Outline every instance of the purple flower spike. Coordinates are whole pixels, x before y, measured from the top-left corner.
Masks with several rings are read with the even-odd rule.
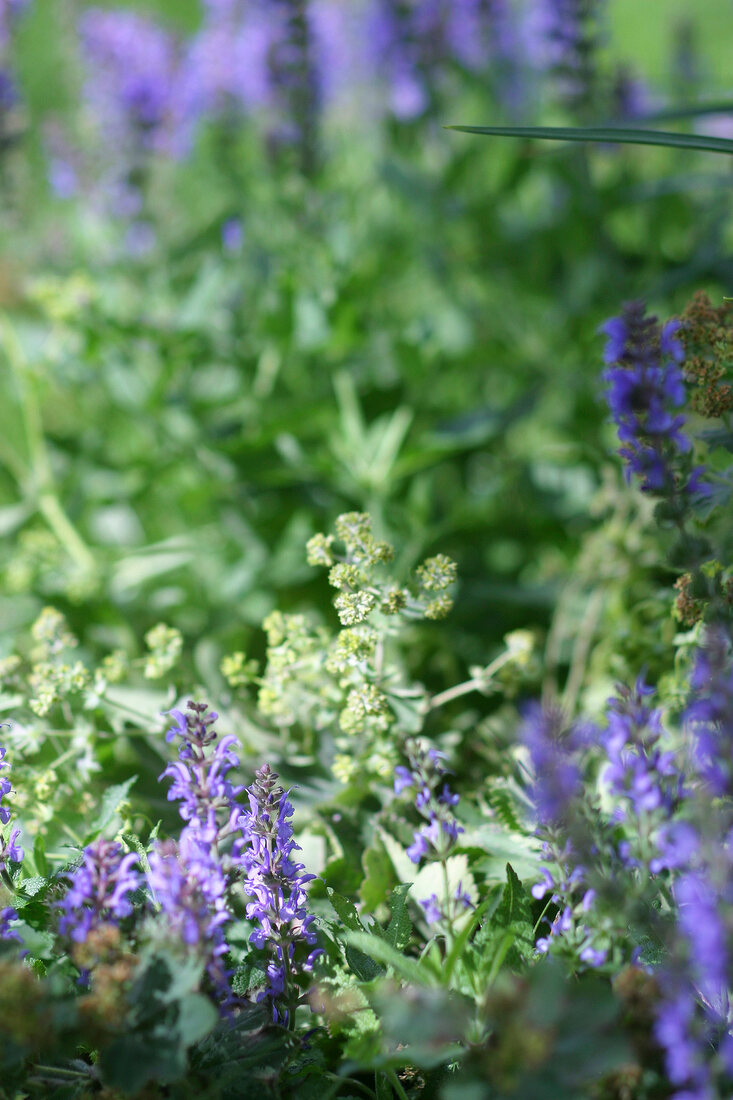
[[[7,838],[0,831],[0,871],[4,871],[9,861],[18,863],[24,859],[24,849],[17,843],[21,830],[17,827],[11,830]],[[7,776],[0,773],[0,825],[6,825],[10,821],[11,811],[8,806],[2,804],[2,800],[8,795],[12,793],[12,785],[10,780]],[[10,769],[10,764],[5,760],[6,749],[0,745],[0,769]]]
[[[172,930],[186,947],[200,954],[218,997],[225,1007],[233,1000],[230,984],[230,974],[223,961],[228,949],[224,936],[224,925],[231,919],[226,907],[226,879],[210,847],[195,830],[183,828],[178,844],[172,839],[159,844],[150,856],[149,885]]]
[[[277,785],[278,776],[266,763],[256,772],[254,782],[248,790],[250,811],[244,815],[248,841],[241,854],[241,862],[245,869],[244,892],[250,898],[245,914],[258,925],[249,938],[254,945],[269,952],[271,957],[267,967],[268,986],[258,995],[258,1000],[269,1002],[273,1022],[288,1026],[299,994],[292,980],[294,973],[309,972],[322,951],[317,948],[301,960],[303,946],[316,946],[315,918],[307,913],[307,894],[304,886],[316,876],[306,873],[303,865],[294,861],[291,856],[297,851],[290,819],[294,810],[283,788]]]
[[[624,306],[621,315],[610,319],[600,328],[607,338],[603,357],[606,364],[603,377],[607,385],[606,397],[622,446],[619,451],[627,466],[627,479],[636,474],[640,479],[642,491],[673,499],[705,492],[700,483],[702,469],[691,470],[681,459],[692,450],[691,441],[683,431],[686,417],[676,411],[685,404],[686,394],[682,369],[684,352],[677,334],[682,324],[674,319],[661,327],[654,317],[647,317],[643,302],[630,302]]]
[[[686,793],[682,776],[675,763],[674,753],[660,750],[659,741],[662,733],[661,710],[646,702],[655,692],[639,677],[633,690],[622,685],[618,685],[618,695],[610,699],[607,707],[608,729],[600,736],[610,761],[605,775],[612,792],[624,801],[637,819],[655,814],[660,825],[669,820],[674,809]],[[619,819],[626,817],[626,807],[620,805],[618,813]]]
[[[132,904],[129,897],[140,885],[141,876],[131,868],[137,863],[137,856],[133,853],[123,855],[120,843],[99,839],[84,849],[82,865],[70,875],[70,885],[65,896],[57,905],[60,911],[59,932],[77,942],[84,942],[92,930],[106,922],[117,923],[132,913]]]
[[[564,820],[580,789],[581,775],[573,754],[577,746],[572,735],[564,734],[564,716],[557,710],[543,708],[540,704],[534,703],[527,708],[520,736],[529,751],[535,778],[531,793],[539,822],[543,825],[557,824]]]
[[[447,783],[440,784],[446,772],[443,762],[444,755],[433,748],[423,749],[417,742],[409,741],[405,744],[410,767],[399,765],[395,770],[394,791],[399,794],[411,787],[417,788],[414,805],[426,822],[414,833],[413,843],[406,850],[407,857],[417,865],[425,858],[444,860],[449,854],[463,828],[458,825],[452,810],[459,800],[459,796],[451,792]]]
[[[208,712],[207,704],[189,702],[186,714],[179,710],[170,711],[176,723],[166,734],[167,741],[180,737],[178,761],[168,764],[161,776],[173,779],[167,798],[181,803],[179,813],[184,822],[217,850],[226,838],[240,831],[242,810],[236,801],[237,795],[244,789],[242,785],[232,785],[227,774],[240,763],[233,747],[237,744],[236,738],[228,736],[219,740],[217,732],[213,727],[219,716],[214,711]]]

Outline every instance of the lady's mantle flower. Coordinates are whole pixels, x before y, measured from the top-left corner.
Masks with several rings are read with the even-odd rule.
[[[266,763],[256,773],[254,782],[248,790],[250,810],[245,816],[249,843],[241,855],[245,870],[244,890],[251,900],[245,909],[248,917],[259,925],[251,934],[250,941],[271,954],[267,969],[268,985],[257,999],[270,1001],[273,1021],[287,1026],[291,1021],[291,1012],[299,998],[292,980],[294,972],[310,971],[321,950],[312,950],[302,963],[297,956],[299,948],[306,945],[312,947],[317,943],[313,916],[307,914],[305,885],[316,876],[304,873],[304,866],[292,860],[293,851],[299,850],[293,839],[293,830],[290,821],[293,809],[285,791],[277,784],[278,776]]]
[[[118,922],[132,913],[131,894],[140,886],[140,875],[132,869],[137,861],[136,854],[123,855],[121,844],[100,838],[84,849],[82,865],[70,876],[70,887],[58,907],[62,911],[58,929],[62,935],[68,935],[74,942],[82,942],[86,940],[91,930],[106,922]]]
[[[643,302],[630,302],[625,305],[621,314],[607,321],[600,329],[608,336],[603,358],[607,365],[602,377],[607,383],[607,400],[622,443],[619,453],[627,463],[627,478],[633,473],[640,477],[642,491],[669,496],[702,492],[700,468],[683,472],[681,458],[691,452],[692,444],[683,431],[685,416],[675,411],[685,404],[686,393],[681,365],[684,359],[683,347],[677,335],[682,323],[673,319],[661,327],[654,317],[646,317]]]

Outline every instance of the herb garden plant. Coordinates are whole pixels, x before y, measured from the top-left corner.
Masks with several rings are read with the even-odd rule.
[[[0,201],[11,247],[0,246],[0,1097],[447,1100],[724,1100],[733,1095],[733,780],[732,359],[729,177],[710,165],[733,152],[727,100],[709,100],[690,25],[668,26],[669,78],[654,88],[612,53],[612,5],[580,0],[420,0],[255,0],[103,7],[0,1]],[[37,52],[54,27],[59,95],[45,87]]]

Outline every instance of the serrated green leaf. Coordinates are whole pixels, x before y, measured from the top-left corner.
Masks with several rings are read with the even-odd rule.
[[[137,853],[142,868],[147,875],[150,871],[150,868],[147,851],[145,847],[137,836],[132,833],[122,833],[121,835],[124,842],[133,850]]]
[[[672,132],[617,126],[577,127],[524,127],[520,126],[492,127],[453,125],[445,128],[462,132],[487,136],[502,136],[573,142],[616,144],[636,144],[648,146],[660,146],[733,155],[733,140],[713,136],[693,134],[679,134]]]
[[[329,901],[334,911],[345,927],[352,931],[364,930],[364,926],[353,902],[338,893],[329,886],[326,890]]]
[[[84,842],[85,846],[106,830],[115,819],[119,821],[118,812],[119,808],[126,800],[130,790],[137,780],[137,776],[133,776],[122,783],[110,787],[103,796],[99,815],[85,835]]]
[[[368,955],[348,942],[345,949],[346,960],[350,969],[360,981],[370,982],[384,973],[384,967],[380,965]]]
[[[498,968],[506,957],[509,965],[515,969],[522,966],[534,953],[534,945],[531,902],[521,882],[511,865],[507,862],[506,869],[507,880],[499,903],[491,919],[485,922],[474,939],[474,946],[481,953],[482,969],[489,972],[493,979]]]
[[[412,883],[405,883],[397,886],[391,893],[387,901],[391,914],[391,920],[384,932],[385,940],[399,950],[403,950],[409,941],[412,931],[412,926],[407,907],[407,895],[411,887]]]
[[[508,928],[514,925],[531,924],[532,917],[529,899],[519,878],[510,863],[506,863],[507,882],[500,902],[495,912],[493,920],[495,926]]]

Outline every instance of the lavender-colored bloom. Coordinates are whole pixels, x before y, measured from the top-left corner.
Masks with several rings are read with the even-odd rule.
[[[700,491],[699,470],[694,471],[689,479],[680,481],[680,459],[691,451],[691,442],[682,430],[686,417],[674,411],[685,403],[684,377],[681,368],[684,352],[677,335],[681,322],[671,321],[660,327],[654,317],[646,317],[643,302],[630,302],[625,305],[621,315],[606,322],[600,329],[608,336],[603,358],[607,366],[602,375],[607,384],[607,400],[622,446],[618,452],[627,463],[627,480],[633,473],[640,477],[642,491],[669,496]]]
[[[687,821],[675,821],[662,827],[657,833],[655,838],[658,855],[649,862],[649,869],[655,874],[664,869],[676,869],[689,867],[692,863],[700,848],[700,839],[696,829]]]
[[[533,66],[552,75],[561,96],[572,106],[585,106],[592,102],[595,86],[595,53],[598,42],[597,21],[603,5],[601,0],[531,0],[527,10],[524,30],[525,48]]]
[[[91,111],[98,117],[108,143],[131,155],[141,151],[175,151],[179,137],[178,59],[175,41],[166,31],[151,20],[128,10],[105,10],[91,7],[83,14],[79,29],[88,76],[85,86],[85,95]]]
[[[30,0],[0,0],[0,50],[5,49],[8,45],[13,27],[17,19],[29,5]]]
[[[311,950],[303,961],[298,957],[303,946],[313,947],[317,941],[313,916],[307,913],[307,893],[303,887],[316,876],[306,873],[303,865],[293,861],[292,855],[299,847],[294,841],[290,819],[294,810],[286,792],[277,784],[278,776],[266,763],[256,772],[254,782],[248,790],[250,810],[245,816],[248,841],[242,852],[242,863],[245,869],[244,892],[250,899],[246,909],[247,918],[258,923],[249,940],[256,946],[269,952],[271,957],[267,967],[268,986],[258,995],[258,1001],[269,1001],[273,1022],[288,1025],[298,995],[292,981],[293,972],[309,972],[322,950]]]
[[[665,1052],[666,1071],[671,1081],[675,1084],[684,1085],[692,1081],[700,1085],[705,1085],[707,1076],[702,1058],[699,1040],[693,1036],[692,1026],[695,1012],[695,1001],[691,989],[680,988],[664,1000],[657,1012],[654,1028],[655,1037]]]
[[[698,769],[713,793],[720,796],[733,794],[733,662],[730,639],[722,626],[708,628],[702,647],[698,650],[690,682],[690,700],[685,712],[685,720],[695,735],[694,753]]]
[[[463,889],[462,883],[459,883],[453,895],[441,901],[434,892],[429,898],[420,900],[420,904],[423,909],[426,921],[431,925],[439,925],[447,922],[451,923],[465,910],[474,907],[469,893]]]
[[[572,733],[565,732],[564,717],[560,711],[535,703],[526,708],[520,737],[529,752],[535,778],[531,793],[540,825],[558,824],[565,819],[580,790],[581,776],[579,768],[574,757],[577,745]]]
[[[225,251],[231,253],[235,253],[241,250],[244,237],[242,221],[238,218],[229,218],[222,224],[221,231],[222,244]]]
[[[653,109],[655,105],[649,87],[642,79],[626,66],[622,65],[616,70],[611,90],[611,108],[613,117],[620,120],[635,119],[641,119]]]
[[[236,738],[230,735],[219,740],[214,725],[218,717],[206,704],[189,701],[186,714],[177,709],[170,711],[176,723],[166,734],[167,742],[180,737],[179,760],[168,764],[159,778],[167,777],[173,780],[167,799],[181,802],[179,813],[186,825],[217,851],[222,840],[240,831],[242,811],[236,800],[237,795],[245,788],[241,785],[233,785],[227,774],[239,764],[239,759],[233,748],[237,743]]]
[[[268,103],[271,97],[268,70],[268,57],[276,30],[265,9],[255,5],[209,4],[207,8],[203,25],[188,45],[179,88],[179,93],[186,112],[192,118],[230,118],[248,114]]]
[[[722,917],[721,896],[704,874],[698,872],[684,874],[675,882],[674,892],[678,907],[678,927],[689,945],[691,970],[695,977],[695,984],[709,1003],[715,1003],[722,991],[727,990],[728,958],[725,929]]]
[[[432,748],[425,749],[411,741],[406,744],[409,766],[398,765],[395,770],[394,790],[397,795],[412,787],[416,788],[415,807],[426,822],[415,831],[413,842],[406,850],[407,857],[417,865],[425,858],[445,860],[456,842],[459,834],[465,830],[458,824],[452,811],[458,800],[458,795],[454,794],[443,780],[446,770],[443,764],[443,754]]]
[[[601,736],[609,761],[605,774],[612,792],[627,802],[635,816],[640,817],[659,811],[664,817],[668,818],[684,793],[682,778],[676,765],[674,753],[660,750],[658,742],[661,736],[661,711],[645,701],[655,692],[640,675],[633,690],[619,684],[617,696],[610,699],[607,706],[608,727]],[[619,815],[624,816],[625,812],[621,807]]]
[[[22,944],[22,939],[17,931],[11,927],[11,923],[19,918],[15,909],[11,907],[0,908],[0,941],[8,941],[13,940]]]
[[[197,830],[187,827],[182,830],[178,843],[172,840],[159,843],[149,857],[148,883],[172,930],[186,947],[200,954],[217,994],[226,1007],[231,1001],[230,974],[223,959],[228,950],[224,935],[224,926],[231,918],[226,906],[227,884],[219,862],[212,852],[211,846]]]
[[[93,929],[106,922],[118,922],[132,913],[131,895],[140,885],[140,875],[132,869],[137,862],[137,856],[133,853],[123,855],[121,844],[100,838],[84,849],[82,865],[70,875],[70,885],[65,896],[57,905],[60,911],[59,930],[62,935],[67,935],[76,942],[84,942]]]
[[[20,835],[20,828],[11,829],[8,838],[0,831],[0,871],[6,870],[9,861],[18,863],[24,859],[24,851],[17,842]],[[8,805],[3,805],[3,799],[12,792],[12,785],[8,776],[0,773],[0,825],[7,825],[10,820],[11,812]],[[11,768],[9,762],[5,759],[7,750],[0,745],[0,770]]]

